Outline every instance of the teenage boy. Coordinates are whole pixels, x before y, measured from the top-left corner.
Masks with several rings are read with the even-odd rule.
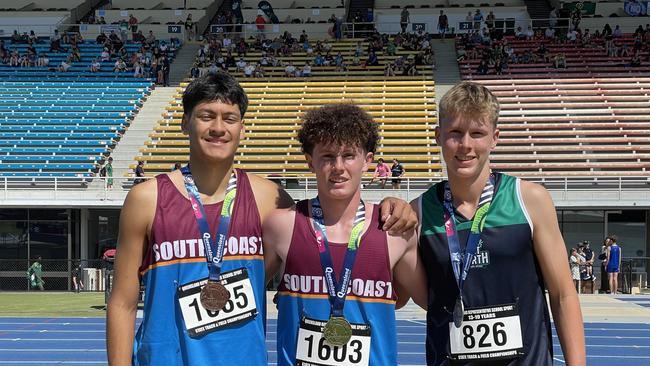
[[[380,229],[378,206],[361,201],[360,181],[373,158],[379,136],[376,124],[364,110],[351,104],[332,104],[309,111],[304,117],[298,136],[310,170],[316,175],[318,197],[298,202],[295,209],[275,210],[263,225],[267,279],[281,269],[281,279],[278,289],[278,312],[277,345],[278,365],[397,365],[397,339],[395,319],[396,300],[403,304],[412,293],[417,303],[426,308],[426,278],[417,253],[417,235],[412,231],[402,236],[391,236]]]
[[[462,82],[451,89],[443,96],[439,108],[439,125],[436,129],[436,138],[447,167],[448,180],[435,185],[412,203],[420,214],[420,251],[427,273],[429,290],[427,321],[427,365],[477,365],[487,361],[490,365],[553,365],[553,347],[550,318],[545,295],[547,289],[554,321],[567,365],[586,365],[583,324],[578,297],[572,283],[568,265],[564,255],[565,246],[558,225],[552,198],[542,186],[490,170],[490,153],[496,146],[499,136],[497,125],[499,106],[497,99],[487,88],[476,83]]]
[[[232,167],[239,141],[244,137],[244,117],[248,103],[246,94],[234,78],[224,73],[216,73],[196,79],[187,88],[183,96],[182,131],[189,137],[190,161],[188,166],[134,186],[127,196],[120,218],[119,248],[116,259],[114,285],[108,306],[107,321],[107,341],[108,357],[110,365],[267,365],[265,338],[265,299],[262,225],[276,207],[292,207],[293,200],[273,182]],[[385,223],[394,231],[410,224],[401,216],[410,217],[400,201],[393,200],[383,204],[394,212]],[[141,281],[145,286],[144,316],[138,332],[134,336],[134,326]]]

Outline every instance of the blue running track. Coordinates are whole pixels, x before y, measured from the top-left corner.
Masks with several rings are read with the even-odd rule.
[[[18,318],[0,317],[0,365],[6,366],[45,365],[107,365],[105,349],[105,322],[103,318]],[[586,333],[588,366],[627,366],[650,365],[650,323],[585,323]],[[397,327],[398,335],[399,365],[425,365],[424,347],[425,331],[424,321],[414,320],[398,320]],[[275,365],[276,359],[275,347],[276,331],[276,319],[268,319],[268,343],[270,365]],[[557,337],[554,335],[555,366],[563,365],[564,361]]]

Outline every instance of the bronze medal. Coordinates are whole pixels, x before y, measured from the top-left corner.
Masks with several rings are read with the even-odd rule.
[[[464,305],[462,299],[462,297],[458,297],[454,307],[453,314],[453,322],[456,327],[456,328],[460,328],[462,324],[464,316]]]
[[[228,290],[220,282],[212,281],[208,281],[207,283],[201,290],[200,298],[201,304],[207,310],[216,312],[221,310],[225,305],[230,298],[230,294]]]
[[[350,323],[343,317],[331,317],[327,322],[323,329],[323,335],[327,343],[333,346],[342,346],[347,344],[350,339],[352,335],[352,329]]]

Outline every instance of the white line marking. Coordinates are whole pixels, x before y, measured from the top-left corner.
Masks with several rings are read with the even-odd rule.
[[[554,357],[552,358],[556,361],[558,361],[564,364],[566,363],[565,361],[556,357]]]
[[[407,320],[407,321],[421,325],[426,326],[426,322],[423,322],[415,320]]]

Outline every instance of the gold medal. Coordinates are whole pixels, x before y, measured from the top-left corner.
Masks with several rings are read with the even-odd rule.
[[[350,323],[343,317],[331,317],[327,322],[323,329],[323,335],[325,339],[330,345],[335,346],[342,346],[348,343],[352,335],[352,329]]]
[[[230,294],[228,290],[220,282],[212,281],[208,281],[206,285],[201,289],[200,299],[202,306],[206,309],[210,311],[220,311],[225,305],[230,298]]]

